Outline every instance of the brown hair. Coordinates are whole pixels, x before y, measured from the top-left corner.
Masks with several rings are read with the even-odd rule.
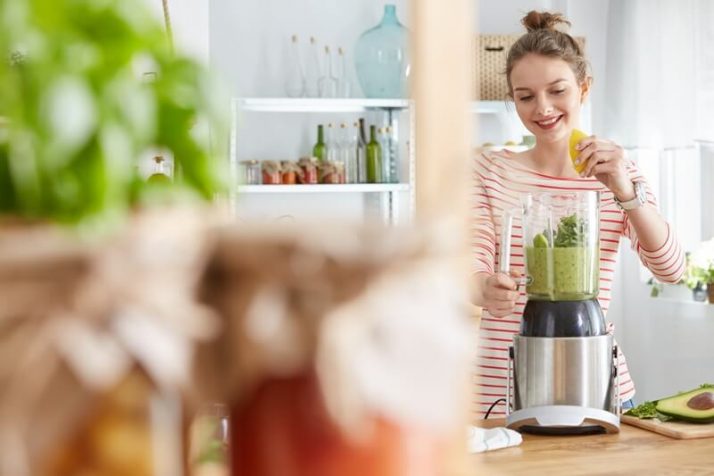
[[[506,64],[506,76],[509,93],[512,97],[512,86],[510,78],[513,67],[521,59],[528,54],[536,54],[548,57],[562,59],[571,66],[579,85],[588,79],[589,63],[585,57],[583,49],[573,37],[559,28],[565,28],[570,26],[570,22],[558,13],[531,11],[520,21],[526,27],[527,33],[521,36],[511,47],[508,54]]]

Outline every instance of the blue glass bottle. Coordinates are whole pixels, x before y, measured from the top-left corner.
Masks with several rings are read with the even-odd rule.
[[[359,38],[355,47],[355,66],[358,79],[364,94],[369,98],[403,98],[408,96],[408,79],[410,72],[410,58],[408,48],[408,30],[397,20],[395,4],[386,4],[384,8],[384,15],[379,25],[364,32]]]

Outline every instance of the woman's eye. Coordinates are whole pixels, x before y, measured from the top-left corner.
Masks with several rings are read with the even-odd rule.
[[[532,96],[523,96],[519,98],[519,101],[528,101],[532,99]]]
[[[552,92],[557,95],[561,95],[561,94],[565,93],[565,89],[558,89],[560,90],[556,90]]]

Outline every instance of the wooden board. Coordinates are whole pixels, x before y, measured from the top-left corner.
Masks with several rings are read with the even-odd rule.
[[[714,423],[702,424],[669,421],[667,422],[662,422],[656,419],[640,419],[632,416],[622,415],[621,422],[673,438],[680,439],[692,439],[714,437]]]

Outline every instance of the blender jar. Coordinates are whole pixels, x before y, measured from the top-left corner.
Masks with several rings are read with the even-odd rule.
[[[595,298],[598,292],[599,276],[599,207],[598,192],[560,192],[532,194],[526,197],[523,216],[524,246],[526,269],[526,290],[530,300],[569,301],[577,301]]]
[[[597,298],[599,283],[599,193],[595,191],[561,191],[527,194],[522,200],[523,243],[526,275],[526,290],[529,300],[542,301],[582,301]],[[512,216],[504,216],[504,234],[502,241],[508,236],[509,242]]]

